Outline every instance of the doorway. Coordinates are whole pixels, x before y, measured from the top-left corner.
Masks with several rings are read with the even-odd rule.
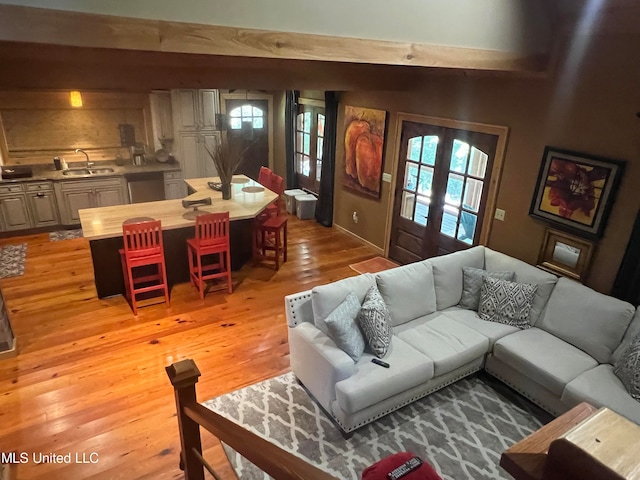
[[[481,132],[463,128],[404,120],[399,120],[399,148],[389,247],[389,257],[403,264],[468,248],[480,243],[486,213],[490,197],[490,188],[499,138],[499,134]]]
[[[272,132],[273,130],[272,99],[271,95],[246,93],[222,93],[221,97],[222,111],[227,116],[227,138],[230,144],[236,144],[242,149],[247,149],[243,160],[236,170],[236,174],[243,174],[255,180],[258,179],[259,171],[262,166],[272,168],[273,162]]]

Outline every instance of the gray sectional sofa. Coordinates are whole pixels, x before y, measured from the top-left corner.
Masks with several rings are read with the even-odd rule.
[[[366,273],[285,297],[289,336],[291,367],[295,375],[344,432],[350,432],[401,407],[483,368],[552,414],[558,415],[583,401],[599,406],[605,406],[640,424],[640,403],[631,396],[613,370],[613,366],[640,331],[640,313],[630,304],[596,292],[569,279],[557,277],[521,261],[479,245],[467,250],[399,267],[372,275]],[[366,350],[356,362],[328,336],[324,320],[342,303],[349,292],[354,292],[361,303],[372,284],[377,286],[389,310],[392,333],[387,353],[383,359],[390,367],[384,368],[371,362],[374,355]],[[513,281],[537,285],[528,317],[531,328],[523,329],[510,325],[482,320],[476,311],[459,307],[463,292],[463,267],[471,267],[492,272],[514,272]]]

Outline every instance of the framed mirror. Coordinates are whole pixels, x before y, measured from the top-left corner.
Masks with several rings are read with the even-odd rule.
[[[593,242],[552,229],[547,228],[538,260],[538,267],[558,275],[569,277],[584,283],[592,257],[594,248]]]

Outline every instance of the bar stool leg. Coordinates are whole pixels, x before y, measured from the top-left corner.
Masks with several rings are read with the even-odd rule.
[[[285,222],[284,225],[284,256],[283,263],[287,261],[287,244],[288,246],[287,237],[287,222]]]

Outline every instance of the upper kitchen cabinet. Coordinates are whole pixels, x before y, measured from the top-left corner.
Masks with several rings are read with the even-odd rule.
[[[171,95],[172,95],[174,118],[174,126],[177,131],[212,130],[216,130],[216,124],[215,120],[216,114],[220,112],[218,90],[172,90]]]
[[[181,163],[185,178],[208,177],[218,175],[205,149],[205,143],[212,147],[219,142],[220,133],[216,129],[216,115],[220,112],[218,90],[181,90],[171,90],[172,107],[175,137],[175,142],[177,158]]]
[[[153,126],[155,151],[164,148],[168,148],[167,153],[169,153],[174,139],[173,114],[172,109],[171,95],[169,91],[153,91],[150,95],[150,102]]]

